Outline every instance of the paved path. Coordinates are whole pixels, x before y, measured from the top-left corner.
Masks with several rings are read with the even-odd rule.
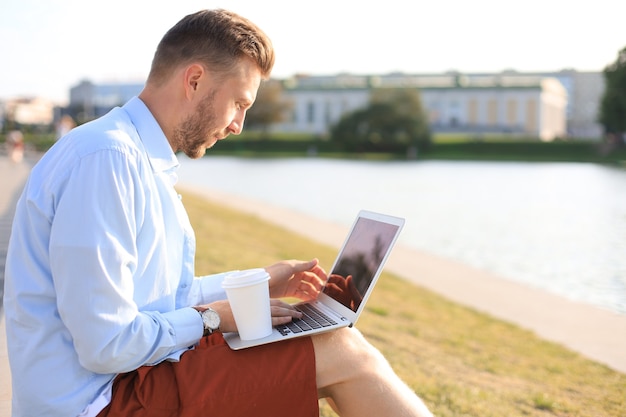
[[[11,408],[11,395],[10,372],[7,353],[4,311],[2,303],[2,297],[4,285],[4,272],[7,248],[15,205],[31,168],[35,160],[32,156],[28,156],[19,164],[13,163],[6,155],[0,155],[0,417],[9,417]]]

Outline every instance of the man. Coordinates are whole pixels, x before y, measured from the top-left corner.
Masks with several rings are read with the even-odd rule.
[[[220,332],[236,331],[232,313],[221,287],[223,274],[194,278],[195,237],[176,189],[177,150],[197,159],[217,141],[241,132],[246,111],[252,106],[261,80],[268,78],[274,62],[274,52],[268,37],[250,21],[225,10],[206,10],[187,16],[168,31],[157,48],[146,86],[139,96],[99,119],[75,129],[56,143],[33,169],[17,207],[7,259],[5,298],[7,337],[13,382],[13,416],[318,416],[318,398],[327,398],[341,416],[413,416],[430,414],[421,401],[398,379],[382,356],[354,328],[235,352],[227,347]],[[316,261],[284,261],[269,267],[273,325],[286,322],[300,314],[276,298],[290,295],[305,300],[316,296],[327,277]]]

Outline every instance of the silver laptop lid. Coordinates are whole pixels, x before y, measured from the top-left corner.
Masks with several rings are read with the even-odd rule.
[[[361,210],[356,218],[335,262],[329,272],[329,278],[319,297],[319,301],[332,307],[354,323],[364,307],[404,224],[405,219],[365,210]]]

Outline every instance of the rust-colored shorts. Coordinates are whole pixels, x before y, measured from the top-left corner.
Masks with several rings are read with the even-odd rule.
[[[196,348],[183,354],[179,363],[166,361],[154,366],[146,366],[132,372],[120,375],[114,381],[112,401],[97,417],[140,417],[193,417],[197,416],[218,417],[222,416],[235,417],[241,416],[272,417],[288,416],[319,417],[314,352],[310,338],[302,338],[236,351],[231,350],[226,344],[220,333],[202,339]]]

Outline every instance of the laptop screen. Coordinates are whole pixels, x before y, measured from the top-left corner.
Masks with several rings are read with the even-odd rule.
[[[371,283],[379,271],[400,226],[382,222],[372,219],[359,217],[356,222],[351,233],[346,242],[342,252],[328,276],[328,280],[323,290],[324,293],[353,311],[357,311]]]

